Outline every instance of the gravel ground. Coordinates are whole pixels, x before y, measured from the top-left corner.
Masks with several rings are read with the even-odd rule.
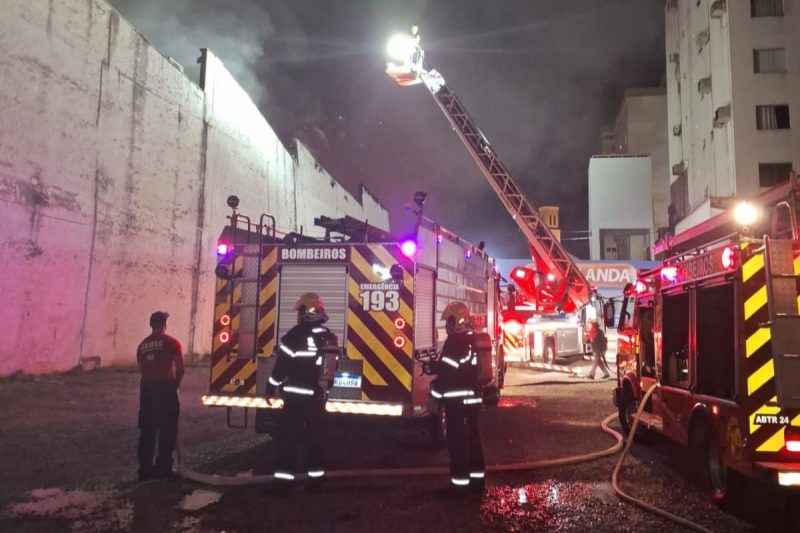
[[[182,481],[134,483],[138,374],[131,369],[104,369],[91,373],[0,379],[0,399],[7,408],[0,413],[0,451],[4,460],[0,490],[0,531],[354,531],[683,531],[678,526],[619,501],[611,490],[610,478],[617,456],[582,464],[487,476],[488,488],[484,495],[452,500],[440,491],[447,483],[447,476],[331,479],[322,494],[309,494],[299,487],[287,498],[262,497],[261,487],[215,488]],[[600,420],[613,411],[610,382],[591,382],[515,369],[510,371],[501,405],[482,414],[482,431],[487,465],[563,457],[608,448],[615,440],[599,430]],[[623,489],[715,531],[796,530],[798,503],[751,482],[735,483],[731,502],[724,512],[710,503],[686,480],[680,449],[656,437],[648,446],[635,445],[621,475]],[[271,471],[273,442],[251,430],[227,429],[224,409],[204,409],[198,402],[207,385],[208,368],[201,366],[189,368],[182,390],[181,434],[191,465],[200,472],[247,476]],[[336,418],[329,426],[328,470],[448,465],[446,451],[432,451],[416,426],[385,420]]]

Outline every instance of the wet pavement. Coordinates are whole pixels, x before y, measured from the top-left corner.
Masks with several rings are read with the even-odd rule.
[[[610,478],[617,456],[583,464],[487,475],[487,492],[454,499],[444,491],[448,476],[330,478],[321,494],[311,494],[300,485],[286,498],[262,495],[262,486],[210,487],[184,481],[133,482],[135,469],[137,374],[128,370],[103,370],[93,373],[44,378],[21,377],[0,381],[0,401],[11,408],[0,414],[0,452],[5,459],[0,487],[0,531],[591,531],[684,531],[680,527],[622,502],[612,493]],[[487,465],[558,458],[609,448],[615,440],[599,430],[600,421],[613,411],[610,381],[595,382],[518,369],[510,370],[501,404],[482,413],[482,431]],[[796,531],[798,502],[750,481],[734,479],[731,504],[724,510],[713,505],[690,483],[679,448],[657,437],[647,446],[635,445],[621,473],[622,486],[628,492],[717,531]],[[274,450],[269,437],[226,427],[224,410],[205,409],[198,402],[207,381],[207,368],[191,367],[183,386],[181,433],[190,463],[196,471],[243,477],[271,472]],[[446,451],[432,450],[420,426],[386,419],[341,418],[331,419],[327,450],[328,470],[447,466]]]

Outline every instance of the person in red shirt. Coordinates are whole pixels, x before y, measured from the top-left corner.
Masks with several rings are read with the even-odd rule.
[[[157,311],[152,314],[149,322],[153,332],[139,344],[137,351],[137,361],[141,373],[139,421],[140,435],[138,445],[139,470],[138,479],[142,481],[152,478],[163,479],[172,476],[172,460],[176,442],[179,411],[178,389],[184,374],[184,364],[181,344],[178,340],[166,334],[168,313]],[[157,438],[158,442],[158,456],[154,465],[153,460]]]

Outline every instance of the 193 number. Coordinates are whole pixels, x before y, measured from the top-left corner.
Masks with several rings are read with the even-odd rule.
[[[368,290],[360,293],[362,307],[364,311],[371,311],[375,312],[386,311],[394,312],[399,310],[400,304],[399,292],[391,290],[389,291]]]

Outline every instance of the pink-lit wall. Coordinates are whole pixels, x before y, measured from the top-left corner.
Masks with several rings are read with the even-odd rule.
[[[296,159],[282,145],[245,92],[211,52],[205,53],[203,89],[187,78],[102,0],[5,0],[0,25],[0,318],[5,338],[0,347],[0,376],[19,371],[38,373],[71,369],[83,358],[99,356],[104,364],[134,364],[137,342],[148,333],[147,318],[156,308],[169,311],[169,330],[182,341],[187,352],[201,355],[209,352],[213,291],[214,243],[229,211],[224,198],[237,193],[243,213],[271,212],[283,231],[295,230],[318,214],[358,216],[388,230],[387,211],[368,193],[358,201],[315,164],[312,156],[300,146]]]

